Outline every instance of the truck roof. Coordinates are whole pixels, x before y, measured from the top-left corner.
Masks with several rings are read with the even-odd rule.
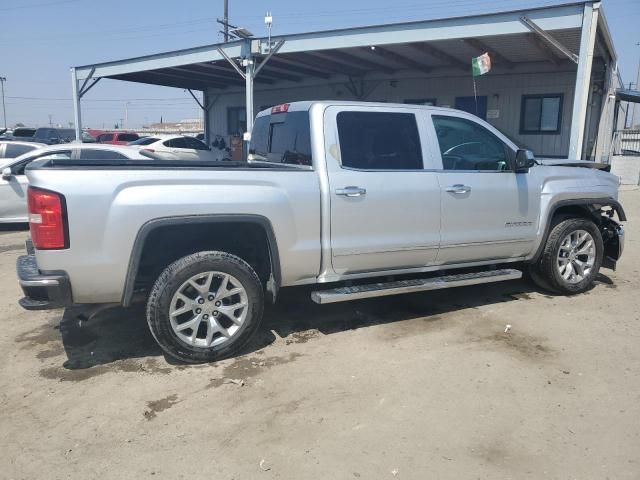
[[[308,111],[312,106],[317,104],[327,106],[362,106],[377,107],[414,108],[439,111],[456,111],[455,109],[444,107],[399,103],[373,102],[354,101],[342,100],[318,100],[316,101],[298,101],[289,103],[288,111]],[[268,108],[259,112],[257,116],[258,117],[271,114],[271,108]]]

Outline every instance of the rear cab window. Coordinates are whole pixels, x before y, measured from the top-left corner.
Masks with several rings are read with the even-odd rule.
[[[275,106],[269,114],[260,116],[256,119],[253,129],[248,158],[251,161],[258,161],[312,167],[312,161],[309,114],[308,110],[298,111],[278,111]]]

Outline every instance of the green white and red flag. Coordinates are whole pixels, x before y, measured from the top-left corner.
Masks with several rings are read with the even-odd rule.
[[[488,73],[491,69],[491,59],[488,53],[484,53],[484,54],[478,57],[472,59],[472,73],[474,77],[480,76]]]

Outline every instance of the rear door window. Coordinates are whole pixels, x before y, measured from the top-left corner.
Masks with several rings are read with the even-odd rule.
[[[187,148],[189,148],[197,150],[208,150],[208,148],[206,144],[195,138],[191,137],[185,137],[184,140],[187,144]]]
[[[121,153],[110,150],[94,149],[84,148],[80,150],[80,160],[104,160],[125,159],[129,158],[122,154]]]
[[[137,134],[125,133],[123,133],[118,135],[118,141],[129,142],[137,140],[139,138]]]
[[[179,148],[184,149],[189,148],[186,141],[184,137],[180,137],[168,140],[163,143],[166,147],[173,148]]]
[[[249,159],[256,160],[298,165],[311,166],[312,162],[309,115],[307,111],[280,113],[258,117],[253,128]]]
[[[337,122],[342,162],[342,167],[364,170],[418,170],[423,169],[423,163],[421,147],[416,118],[413,113],[346,111],[337,114]]]

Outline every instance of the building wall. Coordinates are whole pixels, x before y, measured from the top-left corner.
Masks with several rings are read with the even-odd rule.
[[[560,72],[554,71],[538,71],[529,73],[511,73],[497,74],[492,72],[477,79],[478,95],[487,95],[487,108],[498,118],[487,118],[488,122],[500,129],[522,146],[530,148],[539,156],[564,156],[568,154],[575,79],[575,71]],[[403,103],[407,99],[424,99],[435,98],[437,106],[454,107],[456,96],[474,96],[472,76],[459,74],[455,76],[426,77],[410,76],[387,78],[381,77],[365,82],[366,101]],[[255,91],[255,109],[257,114],[261,107],[301,100],[357,100],[343,82],[317,81],[290,85],[285,88],[265,88],[257,85]],[[521,104],[523,94],[563,94],[563,103],[560,133],[555,134],[532,135],[520,133]],[[219,96],[209,115],[211,135],[227,135],[227,107],[243,107],[245,99],[243,89],[233,93],[224,93]]]

